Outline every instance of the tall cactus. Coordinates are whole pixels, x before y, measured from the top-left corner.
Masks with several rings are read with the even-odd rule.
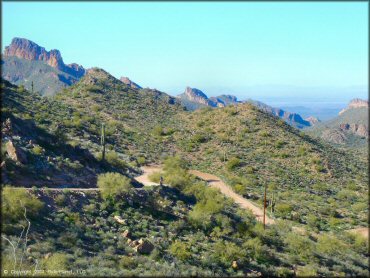
[[[105,159],[105,125],[106,124],[102,123],[101,132],[101,138],[102,154],[102,161],[106,160]]]
[[[274,192],[272,193],[271,202],[271,214],[273,214],[275,210],[276,200],[276,198]]]

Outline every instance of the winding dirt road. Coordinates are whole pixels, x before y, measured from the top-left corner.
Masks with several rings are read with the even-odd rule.
[[[189,172],[194,175],[205,181],[212,187],[218,189],[221,193],[230,198],[242,208],[251,210],[253,214],[254,214],[258,221],[263,221],[263,210],[255,205],[251,202],[240,195],[236,193],[217,176],[195,170],[190,170]],[[141,167],[143,174],[139,176],[135,177],[135,180],[141,183],[146,186],[158,185],[158,184],[149,180],[149,175],[155,172],[162,172],[163,170],[161,166],[155,165],[150,165]],[[66,188],[41,188],[38,190],[55,191],[61,191],[65,190],[74,191],[99,191],[99,188],[73,188],[70,187]],[[266,217],[266,224],[273,224],[276,222],[267,216]]]
[[[234,200],[234,202],[238,204],[242,208],[251,210],[257,219],[259,221],[263,222],[263,210],[258,207],[251,202],[240,195],[236,193],[217,176],[195,170],[190,170],[189,172],[194,175],[207,182],[211,187],[216,188],[221,191],[224,195]],[[266,215],[266,224],[273,224],[276,222],[270,218]]]
[[[259,221],[263,222],[263,210],[258,207],[251,202],[240,195],[236,193],[217,176],[195,170],[190,170],[189,172],[194,175],[205,181],[212,187],[218,189],[221,193],[230,198],[242,208],[251,210],[257,219]],[[149,181],[149,175],[155,172],[162,172],[162,167],[155,165],[148,166],[140,167],[143,171],[142,175],[134,178],[139,182],[147,186],[157,185],[159,184]],[[266,224],[274,224],[275,222],[274,220],[266,216]]]

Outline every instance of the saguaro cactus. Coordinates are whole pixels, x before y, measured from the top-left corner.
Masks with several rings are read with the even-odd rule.
[[[106,160],[105,159],[105,125],[103,122],[101,129],[101,138],[102,154],[102,161]]]

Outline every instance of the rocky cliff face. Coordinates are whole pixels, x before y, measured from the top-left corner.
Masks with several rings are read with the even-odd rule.
[[[121,77],[120,80],[125,84],[134,89],[142,89],[142,87],[128,78],[129,77]]]
[[[343,123],[338,127],[343,131],[345,131],[350,132],[356,135],[362,137],[367,138],[369,137],[369,133],[367,127],[363,124],[353,124]]]
[[[369,106],[369,105],[368,101],[357,98],[351,100],[347,107],[340,111],[339,114],[340,115],[344,113],[346,111],[350,109],[359,108],[363,107],[368,108]]]
[[[214,102],[208,99],[207,95],[205,94],[200,90],[195,88],[187,87],[186,88],[184,94],[188,99],[190,101],[191,101],[208,106],[212,106],[214,107],[216,106]]]
[[[14,56],[23,59],[29,60],[42,61],[52,67],[78,78],[85,74],[85,69],[81,66],[75,63],[68,65],[64,64],[60,51],[55,49],[48,51],[46,51],[44,47],[42,47],[35,43],[29,40],[22,38],[14,38],[9,46],[6,47],[4,51],[4,57],[10,57]]]

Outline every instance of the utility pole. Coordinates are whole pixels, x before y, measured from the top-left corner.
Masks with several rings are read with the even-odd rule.
[[[265,182],[264,195],[264,209],[263,220],[263,224],[265,230],[266,216],[266,200],[267,186]]]

